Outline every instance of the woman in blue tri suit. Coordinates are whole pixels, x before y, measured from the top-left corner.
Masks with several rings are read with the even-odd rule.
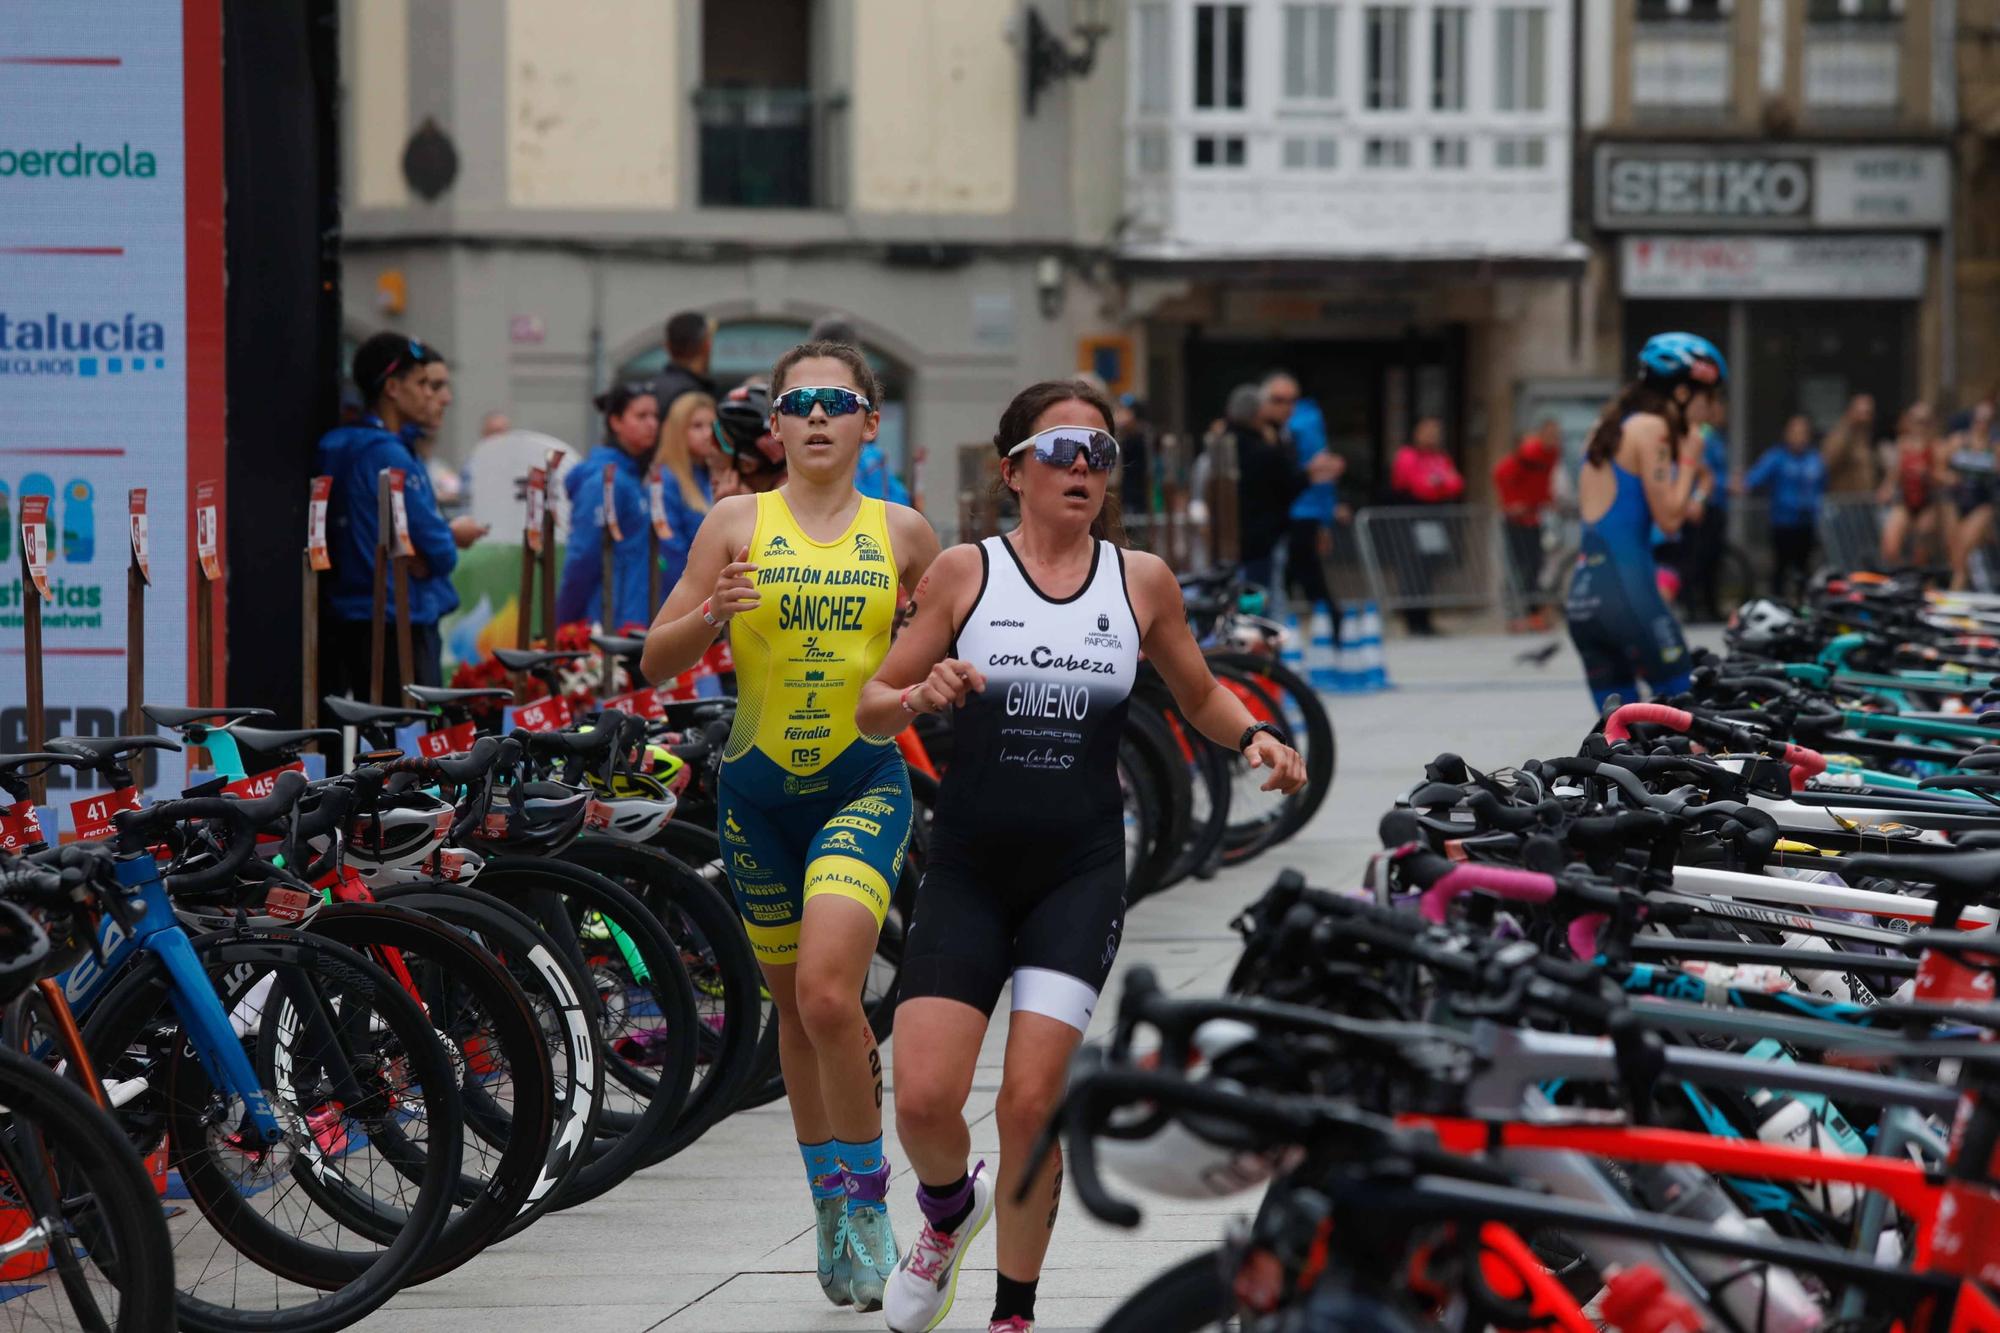
[[[1723,357],[1709,341],[1686,333],[1663,333],[1648,340],[1639,354],[1640,374],[1607,407],[1590,437],[1578,484],[1578,504],[1583,523],[1580,555],[1567,603],[1568,630],[1584,665],[1593,700],[1601,712],[1611,698],[1633,702],[1642,678],[1656,697],[1682,692],[1689,684],[1688,652],[1679,625],[1658,588],[1651,536],[1655,525],[1670,536],[1680,529],[1694,493],[1711,485],[1703,459],[1702,423],[1727,372]]]

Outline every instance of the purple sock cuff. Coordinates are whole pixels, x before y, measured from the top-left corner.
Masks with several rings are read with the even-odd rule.
[[[886,1201],[889,1188],[890,1174],[889,1164],[885,1163],[874,1171],[860,1172],[849,1171],[845,1173],[845,1184],[846,1196],[850,1201],[862,1203],[881,1203]]]
[[[963,1210],[971,1200],[973,1187],[969,1173],[965,1185],[947,1195],[934,1195],[928,1188],[920,1183],[917,1192],[917,1199],[920,1209],[928,1221],[935,1224]]]

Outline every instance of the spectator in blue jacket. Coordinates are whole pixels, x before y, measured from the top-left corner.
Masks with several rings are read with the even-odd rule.
[[[1743,479],[1742,490],[1770,493],[1770,532],[1773,555],[1773,590],[1780,599],[1795,602],[1801,600],[1811,564],[1822,499],[1826,486],[1826,467],[1815,444],[1810,418],[1798,413],[1787,420],[1781,442],[1766,449]]]
[[[1273,371],[1261,384],[1263,417],[1283,441],[1292,444],[1301,473],[1316,468],[1330,479],[1312,480],[1295,497],[1288,512],[1285,581],[1288,593],[1305,601],[1303,616],[1309,621],[1312,610],[1324,606],[1330,618],[1333,644],[1340,644],[1340,611],[1326,576],[1326,560],[1332,554],[1333,528],[1341,512],[1337,484],[1345,460],[1329,450],[1324,417],[1317,403],[1302,396],[1297,380],[1287,372]]]
[[[604,474],[611,469],[617,535],[613,546],[611,614],[602,631],[615,634],[627,626],[648,627],[657,608],[648,604],[647,533],[651,521],[646,493],[646,475],[660,435],[659,402],[650,384],[618,384],[597,397],[594,405],[605,415],[606,439],[564,475],[570,502],[569,541],[556,601],[558,624],[603,621]]]
[[[368,339],[357,349],[350,369],[365,410],[359,421],[330,430],[317,445],[317,470],[332,477],[328,514],[328,540],[333,567],[328,602],[331,624],[323,672],[331,689],[365,698],[370,685],[372,604],[378,534],[377,476],[385,469],[401,469],[410,542],[414,550],[409,582],[409,611],[414,651],[412,684],[439,684],[441,645],[438,622],[459,605],[451,579],[460,551],[484,535],[486,528],[468,515],[447,522],[440,513],[427,470],[414,446],[438,430],[451,400],[448,367],[438,350],[401,333],[383,332]],[[386,634],[382,703],[403,703],[394,634]],[[387,587],[386,617],[393,626],[396,610],[394,580]]]

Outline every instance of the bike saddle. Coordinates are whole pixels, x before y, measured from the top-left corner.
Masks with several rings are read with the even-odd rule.
[[[588,656],[586,652],[566,651],[548,652],[502,648],[495,648],[493,656],[511,671],[532,671],[539,668],[577,661]]]
[[[47,740],[45,748],[48,753],[86,759],[98,764],[112,763],[148,749],[179,751],[183,748],[180,744],[155,735],[130,735],[105,737],[57,737]]]
[[[441,706],[481,699],[492,699],[512,702],[513,692],[503,688],[462,688],[409,685],[404,687],[407,696],[426,706]]]
[[[316,741],[330,742],[337,745],[342,737],[335,729],[270,730],[260,728],[238,727],[231,730],[230,734],[236,741],[240,749],[264,756],[277,756],[292,757],[305,746]]]
[[[381,724],[402,725],[413,723],[427,723],[435,720],[434,715],[423,709],[370,704],[340,696],[326,696],[322,701],[327,710],[341,722],[359,727]],[[244,740],[245,733],[239,730],[231,733]]]
[[[529,755],[544,760],[575,758],[586,760],[601,758],[609,753],[618,738],[620,728],[601,724],[587,731],[515,732],[514,737],[521,742]]]
[[[269,709],[250,707],[216,707],[174,706],[159,704],[141,704],[141,711],[147,718],[163,726],[176,729],[195,723],[224,724],[255,719],[274,719],[276,715]]]
[[[1954,852],[1948,855],[1864,854],[1844,856],[1839,863],[1841,876],[1869,875],[1932,886],[1953,898],[1964,901],[1978,900],[2000,886],[2000,849]]]
[[[644,636],[591,635],[591,642],[602,651],[620,657],[638,657],[643,651],[645,643]]]
[[[1974,772],[2000,772],[2000,748],[1984,747],[1957,759],[1957,766],[1962,769]]]

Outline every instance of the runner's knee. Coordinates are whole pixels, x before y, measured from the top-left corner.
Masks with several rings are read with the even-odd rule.
[[[824,1046],[849,1039],[857,1025],[865,1022],[857,989],[847,983],[832,969],[813,969],[801,964],[796,981],[795,1004],[801,1026],[815,1046]]]
[[[1064,1090],[1064,1075],[1059,1071],[1049,1074],[1011,1070],[1005,1075],[996,1103],[996,1117],[1003,1139],[1031,1139],[1040,1133],[1062,1098]]]

